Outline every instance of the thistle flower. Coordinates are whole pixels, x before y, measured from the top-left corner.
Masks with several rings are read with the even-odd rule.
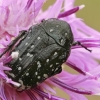
[[[79,74],[75,75],[76,74],[71,74],[63,70],[60,74],[54,76],[48,79],[34,88],[32,89],[26,90],[22,92],[18,92],[9,84],[12,84],[19,87],[19,83],[15,82],[8,78],[8,77],[5,73],[5,71],[8,71],[12,69],[6,66],[5,67],[5,63],[9,62],[14,58],[15,58],[19,55],[15,53],[11,55],[8,52],[0,58],[0,98],[3,100],[31,100],[29,99],[36,100],[43,100],[47,99],[54,100],[65,100],[65,99],[52,95],[52,93],[55,94],[56,92],[53,88],[57,87],[61,89],[70,95],[70,99],[73,100],[87,100],[83,95],[83,94],[92,95],[96,95],[100,93],[100,84],[99,79],[100,75],[100,71],[99,63],[96,61],[100,59],[99,58],[98,56],[99,52],[96,52],[97,48],[99,50],[100,41],[98,37],[99,37],[100,33],[86,25],[81,19],[75,16],[75,12],[76,12],[84,7],[84,5],[74,7],[74,0],[58,0],[45,11],[42,10],[42,6],[45,1],[46,0],[8,0],[1,0],[0,5],[0,14],[1,12],[0,21],[0,53],[2,53],[7,47],[12,40],[12,39],[17,37],[20,32],[24,30],[28,30],[30,26],[34,25],[44,19],[55,18],[57,18],[65,21],[69,23],[73,32],[74,37],[74,41],[78,41],[82,44],[73,46],[72,45],[70,57],[68,59],[65,63],[65,64],[79,72]],[[86,51],[87,48],[91,50],[92,50],[91,54],[87,49]],[[64,3],[64,7],[62,9],[62,7],[63,2]],[[63,12],[60,11],[63,9]]]

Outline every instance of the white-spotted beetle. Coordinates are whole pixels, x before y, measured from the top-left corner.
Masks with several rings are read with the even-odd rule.
[[[17,87],[17,89],[22,91],[23,90],[28,89],[32,87],[34,87],[46,80],[48,78],[55,75],[56,74],[60,73],[62,70],[61,66],[66,60],[69,56],[71,47],[73,42],[73,35],[70,27],[68,23],[64,21],[56,19],[57,18],[52,18],[50,19],[42,21],[40,24],[33,25],[28,31],[23,31],[8,47],[0,56],[1,57],[8,51],[10,50],[12,54],[12,52],[18,52],[19,54],[17,59],[14,59],[10,62],[6,64],[13,70],[6,72],[6,73],[10,79],[11,78],[14,81],[19,83],[22,85],[19,87]],[[15,46],[15,45],[19,39],[19,43]],[[14,49],[11,49],[12,48]]]

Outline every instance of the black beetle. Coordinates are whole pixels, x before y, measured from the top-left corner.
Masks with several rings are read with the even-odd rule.
[[[1,55],[0,57],[9,50],[12,52],[18,52],[19,54],[18,58],[17,59],[13,59],[11,62],[7,63],[7,67],[8,65],[12,70],[5,73],[9,76],[7,77],[11,78],[14,81],[19,83],[21,84],[20,87],[17,87],[17,90],[25,90],[36,86],[44,81],[48,78],[55,75],[56,74],[60,73],[62,70],[61,66],[63,62],[67,61],[66,60],[69,56],[71,48],[73,41],[73,35],[70,27],[68,23],[64,21],[56,19],[57,18],[52,18],[50,19],[42,21],[40,24],[33,25],[28,31],[23,31],[8,47]],[[19,43],[15,46],[15,45],[19,39]],[[11,50],[12,47],[14,47],[15,48]]]

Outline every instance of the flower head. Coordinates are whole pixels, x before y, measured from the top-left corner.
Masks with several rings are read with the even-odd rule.
[[[45,0],[9,0],[10,1],[5,0],[1,0],[0,5],[0,14],[1,12],[0,21],[0,53],[2,54],[0,60],[0,98],[3,100],[31,100],[29,99],[36,100],[42,100],[46,99],[55,100],[66,100],[63,98],[57,97],[53,95],[52,96],[52,92],[54,95],[56,92],[53,88],[57,87],[61,89],[71,96],[71,100],[86,100],[86,99],[83,95],[83,94],[92,95],[99,94],[100,92],[100,84],[99,79],[100,75],[100,71],[99,63],[96,61],[100,59],[99,58],[98,54],[100,53],[95,50],[99,50],[100,42],[99,37],[100,33],[86,25],[82,20],[82,19],[75,17],[75,13],[84,7],[84,5],[74,7],[74,0],[58,0],[45,11],[42,10],[42,5],[44,4]],[[74,43],[71,48],[71,52],[70,57],[66,60],[65,64],[77,71],[80,73],[76,75],[68,73],[68,72],[63,70],[61,73],[51,77],[46,80],[37,86],[31,89],[20,92],[16,91],[14,87],[12,85],[19,87],[20,83],[14,81],[7,76],[7,72],[11,70],[13,70],[6,65],[6,64],[11,61],[13,59],[18,57],[18,52],[14,52],[11,54],[9,53],[10,47],[13,44],[10,44],[12,40],[17,38],[16,37],[23,31],[29,30],[30,26],[31,26],[41,22],[44,19],[48,19],[51,18],[56,18],[68,22],[71,27],[74,37],[74,42],[76,42],[75,46]],[[64,7],[62,7],[62,6],[64,2]],[[89,50],[93,50],[90,53]],[[10,45],[8,48],[9,43]],[[63,12],[60,11],[63,10]]]

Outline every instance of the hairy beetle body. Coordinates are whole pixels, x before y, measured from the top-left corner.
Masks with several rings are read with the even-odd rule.
[[[56,74],[60,73],[62,70],[61,66],[63,62],[65,62],[68,57],[70,53],[70,49],[73,42],[73,36],[70,27],[67,22],[52,18],[44,21],[39,24],[33,26],[26,32],[26,36],[25,34],[24,37],[18,44],[11,52],[19,52],[19,55],[17,59],[13,59],[12,61],[7,64],[12,70],[6,73],[12,80],[21,84],[21,86],[17,88],[22,90],[26,89],[30,89],[29,88],[37,86],[40,82],[41,83],[48,78],[55,75]]]

